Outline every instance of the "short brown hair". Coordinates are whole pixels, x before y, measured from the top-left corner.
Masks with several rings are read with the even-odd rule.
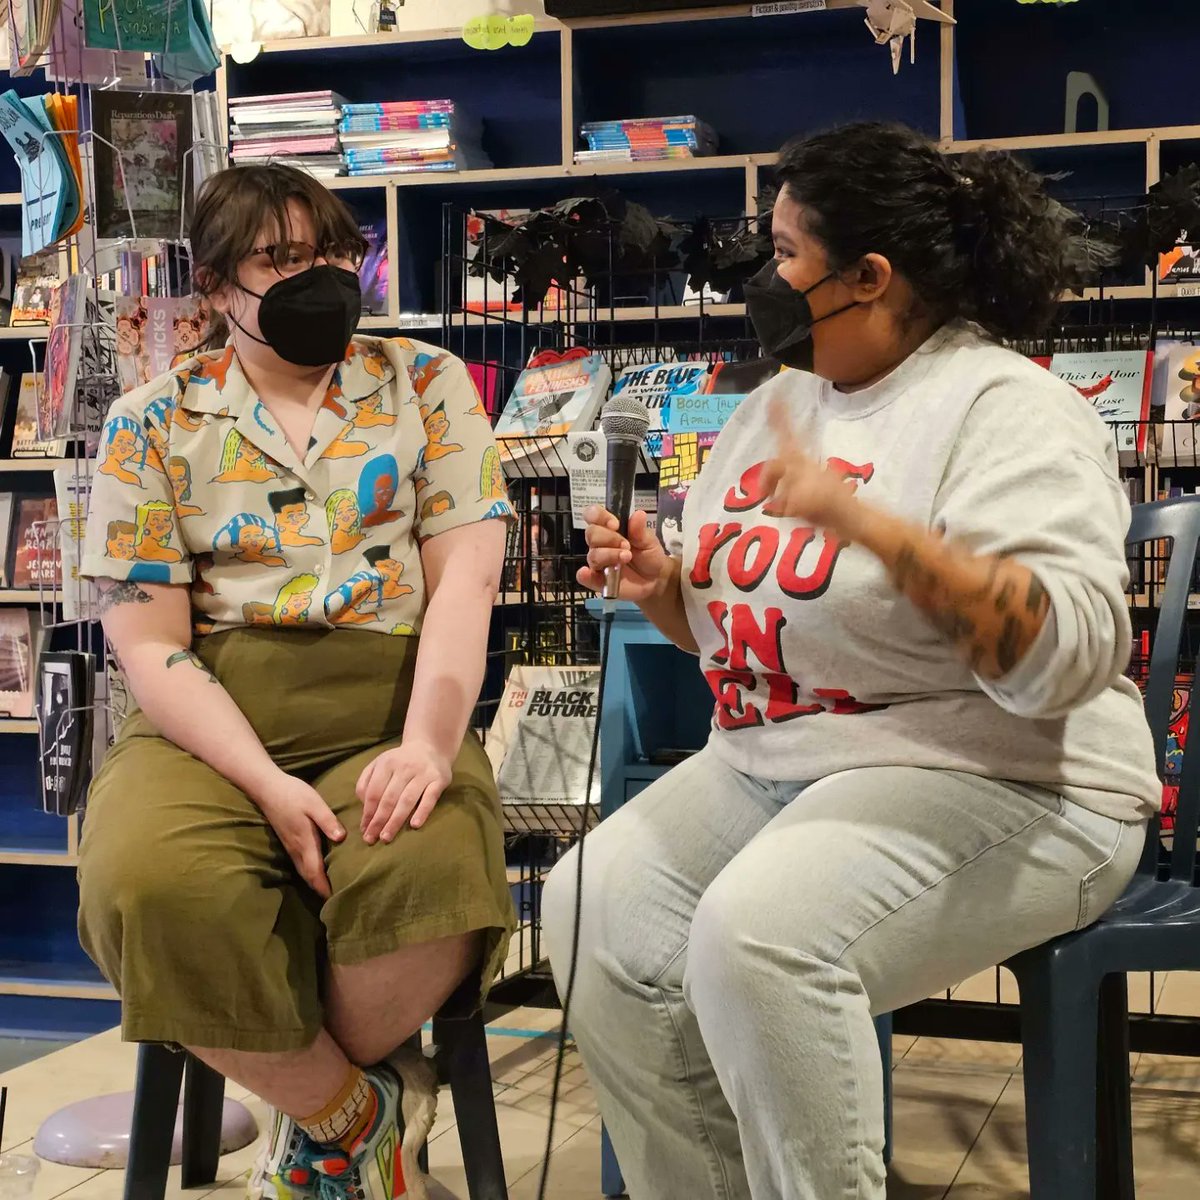
[[[310,212],[318,249],[335,249],[349,255],[363,256],[368,247],[351,212],[343,202],[311,176],[296,168],[279,163],[233,167],[213,175],[202,188],[191,224],[191,247],[194,270],[194,290],[206,295],[236,278],[237,266],[254,248],[262,230],[276,228],[279,241],[287,241],[288,201],[295,200]]]

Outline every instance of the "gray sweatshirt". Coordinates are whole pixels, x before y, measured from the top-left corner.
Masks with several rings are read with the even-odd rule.
[[[1123,675],[1131,649],[1124,542],[1129,516],[1111,432],[1076,390],[1024,358],[960,326],[944,328],[880,383],[848,395],[807,372],[785,371],[745,400],[722,432],[686,501],[682,525],[685,607],[716,702],[710,744],[732,767],[771,780],[812,780],[852,768],[893,764],[961,771],[1046,786],[1097,812],[1127,821],[1158,810],[1162,791],[1137,687]],[[858,480],[862,498],[956,540],[978,554],[1009,554],[1033,570],[1051,598],[1051,613],[1033,647],[1007,677],[991,683],[974,675],[951,643],[894,587],[877,558],[859,546],[844,547],[798,521],[764,516],[754,469],[775,453],[766,413],[775,395],[784,396],[797,433],[811,453]]]

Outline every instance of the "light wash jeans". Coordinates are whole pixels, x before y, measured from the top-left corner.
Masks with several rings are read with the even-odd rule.
[[[1134,875],[1146,827],[1094,814],[1047,790],[959,773],[910,768],[857,769],[810,783],[775,784],[740,775],[707,749],[672,770],[586,838],[581,947],[571,1023],[633,1200],[884,1200],[882,1068],[871,1018],[932,995],[1020,951],[1096,920]],[[560,994],[570,967],[577,866],[575,849],[550,874],[543,896],[543,929]]]

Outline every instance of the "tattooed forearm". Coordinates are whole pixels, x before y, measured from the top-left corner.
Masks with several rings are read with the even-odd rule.
[[[181,662],[188,662],[206,675],[211,683],[216,683],[217,679],[199,657],[191,650],[174,652],[166,660],[167,670]]]
[[[111,586],[105,587],[102,583],[99,587],[100,595],[98,606],[98,611],[101,616],[115,607],[125,604],[150,602],[153,598],[135,582],[128,580],[109,581]]]
[[[956,646],[973,671],[985,678],[998,679],[1011,672],[1033,643],[1049,614],[1050,600],[1043,586],[1030,569],[1008,557],[975,555],[958,545],[897,519],[886,518],[861,541],[883,561],[898,589],[925,614],[935,628]]]

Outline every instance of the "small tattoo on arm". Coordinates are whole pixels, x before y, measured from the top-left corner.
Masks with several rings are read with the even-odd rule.
[[[1026,601],[1026,607],[1029,612],[1038,616],[1044,615],[1048,612],[1050,605],[1048,594],[1036,575],[1031,574],[1031,579]]]
[[[111,587],[101,592],[98,608],[101,615],[120,605],[134,603],[149,603],[153,597],[131,580],[114,581]]]
[[[1007,675],[1016,666],[1020,656],[1021,624],[1015,616],[1009,615],[1005,620],[996,648],[996,659],[1001,675]]]
[[[190,650],[176,652],[169,656],[166,661],[167,670],[181,662],[188,662],[206,675],[211,683],[216,683],[217,679],[198,656]]]

